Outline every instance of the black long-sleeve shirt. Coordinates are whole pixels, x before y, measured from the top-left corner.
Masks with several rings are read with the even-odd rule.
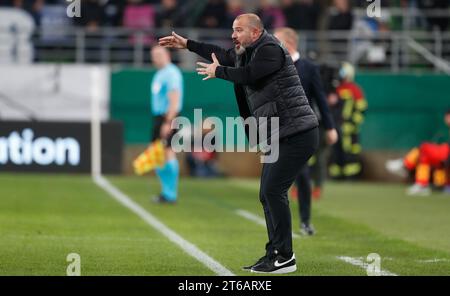
[[[187,47],[189,50],[196,53],[209,61],[212,61],[211,55],[214,53],[219,61],[220,65],[216,70],[215,77],[222,79],[233,82],[233,83],[246,85],[255,83],[259,80],[281,69],[284,63],[284,54],[281,48],[278,46],[271,44],[266,45],[259,48],[253,59],[248,64],[244,62],[244,66],[239,67],[235,67],[235,62],[236,54],[233,49],[227,50],[214,45],[196,42],[192,40],[188,40]],[[244,59],[249,59],[246,52],[242,57]]]
[[[233,82],[236,99],[241,117],[245,119],[251,116],[262,116],[262,114],[277,114],[290,118],[289,125],[280,120],[279,138],[317,127],[317,119],[310,107],[303,90],[291,59],[273,36],[264,31],[258,40],[246,48],[245,52],[238,56],[233,48],[226,50],[214,45],[201,43],[191,40],[187,40],[187,49],[212,62],[212,53],[216,56],[220,65],[216,67],[215,77]],[[291,78],[292,88],[280,89],[280,85],[283,78]],[[266,102],[269,95],[273,95],[273,102]],[[282,77],[275,77],[279,72]],[[281,100],[280,104],[274,105]],[[255,106],[262,102],[262,105]],[[257,108],[256,112],[253,108]]]
[[[232,49],[226,50],[215,45],[197,42],[192,40],[188,40],[187,45],[187,49],[212,62],[212,52],[216,55],[220,65],[216,70],[216,77],[222,79],[238,84],[253,84],[259,80],[279,70],[283,66],[285,57],[284,53],[280,47],[272,44],[266,45],[260,48],[253,59],[248,64],[244,62],[242,67],[235,67],[236,52]],[[326,130],[334,128],[334,123],[327,104],[326,97],[318,68],[315,64],[305,59],[299,59],[294,64],[299,74],[302,85],[309,102],[314,101],[319,109],[323,124]],[[241,59],[250,59],[246,52]]]

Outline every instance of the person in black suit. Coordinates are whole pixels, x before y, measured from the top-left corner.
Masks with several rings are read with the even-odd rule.
[[[301,58],[298,49],[298,44],[299,38],[297,33],[291,28],[284,27],[275,30],[274,36],[279,39],[285,48],[287,49],[291,56],[299,74],[300,80],[308,100],[319,119],[325,133],[325,140],[328,145],[332,145],[337,142],[338,136],[326,99],[325,91],[319,71],[319,67],[309,60],[305,58]],[[296,183],[298,190],[299,209],[301,221],[300,232],[306,235],[312,235],[316,232],[310,222],[311,212],[311,189],[309,167],[305,164],[297,176]]]

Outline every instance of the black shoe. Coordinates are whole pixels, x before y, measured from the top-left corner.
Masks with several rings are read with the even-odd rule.
[[[247,266],[242,267],[242,269],[246,271],[250,271],[252,267],[262,263],[266,258],[266,255],[262,257],[255,263],[253,265]]]
[[[296,262],[294,253],[291,257],[284,257],[280,254],[277,255],[269,256],[261,263],[252,267],[250,272],[261,273],[276,273],[280,274],[293,272],[297,270]]]
[[[302,223],[300,229],[300,233],[304,235],[311,236],[315,234],[315,230],[313,226],[310,224]]]
[[[154,203],[165,204],[174,204],[177,202],[175,201],[169,200],[162,195],[159,195],[154,197],[153,196],[152,200]]]

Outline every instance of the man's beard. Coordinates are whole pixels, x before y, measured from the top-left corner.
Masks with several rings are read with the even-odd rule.
[[[235,46],[234,51],[235,49],[235,53],[239,56],[244,54],[245,53],[245,49],[241,44],[239,47]]]

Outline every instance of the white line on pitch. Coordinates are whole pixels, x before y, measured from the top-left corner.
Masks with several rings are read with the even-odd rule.
[[[367,270],[368,264],[360,259],[352,257],[344,256],[338,256],[337,258],[345,262],[362,268],[366,270]],[[380,270],[380,275],[383,276],[397,276],[397,274],[390,272],[386,270]]]
[[[227,276],[233,276],[234,274],[208,255],[202,251],[196,246],[183,238],[164,224],[151,214],[114,186],[102,176],[93,176],[93,179],[96,184],[107,192],[117,201],[140,217],[149,225],[161,233],[171,241],[177,245],[188,254],[196,259],[218,275]]]
[[[449,259],[445,259],[433,258],[435,259],[421,260],[416,260],[417,262],[422,263],[431,263],[444,262],[448,262],[450,261]]]
[[[255,222],[255,223],[263,226],[266,227],[266,223],[264,219],[252,213],[245,210],[239,209],[237,211],[236,209],[236,214],[251,221]],[[299,238],[301,237],[297,234],[293,232],[292,235],[293,238]]]

